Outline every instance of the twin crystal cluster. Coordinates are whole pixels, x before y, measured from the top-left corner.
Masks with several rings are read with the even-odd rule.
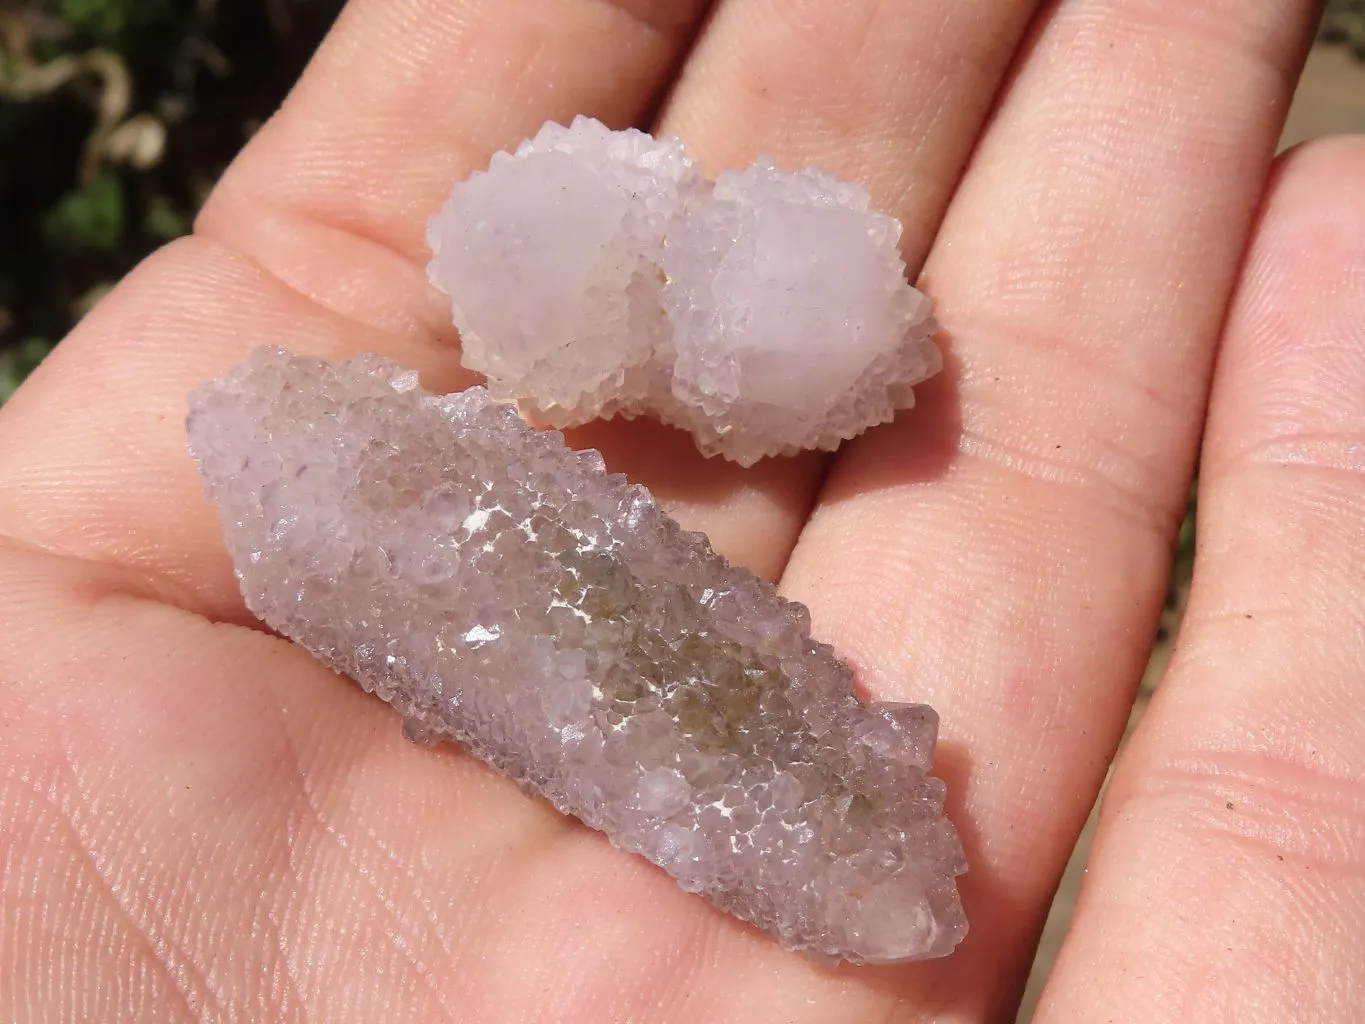
[[[848,669],[809,635],[808,613],[671,521],[646,490],[607,473],[597,452],[571,452],[557,432],[537,432],[481,387],[443,398],[420,391],[415,376],[372,356],[337,366],[268,349],[191,397],[188,436],[208,493],[218,507],[248,606],[265,622],[400,710],[414,739],[455,741],[529,790],[663,868],[687,889],[776,936],[785,946],[869,964],[940,955],[951,951],[967,930],[954,879],[966,868],[957,835],[943,815],[944,786],[929,775],[937,718],[927,706],[859,702]],[[630,302],[619,280],[603,280],[614,301]]]
[[[531,417],[561,428],[604,416],[647,414],[691,432],[703,452],[749,465],[766,456],[834,447],[914,403],[913,386],[941,368],[928,299],[908,284],[898,247],[901,225],[872,208],[867,190],[813,169],[788,174],[766,161],[705,181],[678,139],[656,140],[636,130],[617,132],[581,116],[570,127],[550,123],[513,153],[498,153],[487,170],[458,185],[428,230],[431,281],[451,297],[466,366],[485,375],[493,397],[517,402]]]

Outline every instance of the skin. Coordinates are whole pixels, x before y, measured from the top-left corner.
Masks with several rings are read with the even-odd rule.
[[[1200,541],[1191,605],[1167,679],[1116,769],[1078,915],[1036,1019],[1051,1022],[1338,1022],[1365,1018],[1365,587],[1365,139],[1324,140],[1275,160],[1275,141],[1312,32],[1313,4],[1296,0],[976,0],[723,0],[707,19],[698,0],[354,0],[286,106],[247,146],[188,238],[151,257],[81,324],[0,415],[0,1020],[67,1021],[967,1022],[1010,1021],[1050,896],[1120,738],[1160,609],[1173,539],[1202,437]],[[773,460],[747,472],[698,458],[686,438],[646,424],[603,424],[579,435],[662,496],[680,519],[811,606],[816,633],[846,655],[876,698],[929,700],[943,715],[941,767],[972,866],[961,887],[973,932],[952,958],[898,968],[832,969],[783,952],[457,753],[406,744],[392,712],[251,622],[183,444],[184,395],[265,341],[331,357],[376,350],[420,369],[432,388],[466,384],[443,302],[424,283],[423,222],[452,184],[542,124],[580,112],[683,134],[712,169],[768,153],[867,181],[879,204],[906,222],[905,259],[939,305],[949,363],[915,410],[826,459]]]

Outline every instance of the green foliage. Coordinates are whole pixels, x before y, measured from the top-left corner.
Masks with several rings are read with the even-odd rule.
[[[51,350],[53,346],[51,342],[40,338],[28,338],[14,346],[0,350],[0,405],[12,396],[26,377],[36,368]]]
[[[121,184],[116,175],[105,172],[84,188],[67,194],[46,214],[43,224],[44,233],[51,243],[69,251],[89,250],[106,251],[115,249],[123,239],[126,222],[125,201]]]
[[[188,233],[191,227],[186,216],[181,213],[169,199],[163,196],[155,196],[149,202],[143,220],[143,228],[152,237],[165,241],[171,241]]]
[[[92,38],[104,41],[115,39],[129,30],[150,23],[165,12],[165,0],[61,0],[61,14],[65,21],[78,31]]]
[[[1198,483],[1197,477],[1192,484],[1187,503],[1186,513],[1179,531],[1175,560],[1175,578],[1188,577],[1192,571],[1195,551],[1196,533],[1196,512]]]

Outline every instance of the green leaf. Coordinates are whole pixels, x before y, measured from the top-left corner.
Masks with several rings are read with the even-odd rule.
[[[169,199],[163,196],[155,196],[150,200],[143,221],[143,227],[148,234],[156,238],[167,241],[173,240],[187,234],[190,228],[189,220],[180,213]]]
[[[120,181],[113,174],[102,174],[82,190],[66,194],[45,216],[43,226],[45,234],[51,243],[69,250],[88,250],[105,251],[115,249],[123,238],[126,217],[124,197]]]
[[[75,30],[94,39],[105,42],[115,40],[130,30],[143,27],[168,13],[166,0],[61,0],[61,14],[65,21]]]
[[[1181,525],[1178,537],[1175,562],[1177,576],[1188,575],[1193,566],[1196,538],[1196,513],[1198,486],[1197,476],[1192,484],[1187,503],[1186,513]]]
[[[74,28],[95,37],[106,38],[118,35],[126,28],[134,7],[132,0],[61,0],[62,17]]]

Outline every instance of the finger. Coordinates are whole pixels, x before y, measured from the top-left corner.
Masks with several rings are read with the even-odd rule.
[[[183,398],[259,343],[274,342],[332,357],[373,350],[433,372],[434,385],[458,386],[448,318],[429,295],[416,242],[427,214],[451,182],[486,162],[490,153],[551,118],[585,110],[625,124],[650,106],[702,10],[699,2],[574,0],[553,4],[484,0],[356,0],[344,14],[284,109],[250,144],[202,215],[200,236],[156,255],[80,326],[3,414],[0,450],[0,530],[49,548],[130,567],[194,591],[186,597],[223,616],[241,613],[213,517],[202,499],[183,445]],[[767,507],[761,484],[707,496],[717,505]]]
[[[1160,613],[1171,544],[1185,498],[1215,337],[1312,21],[1311,3],[1166,3],[1159,0],[1078,0],[1049,7],[956,195],[924,271],[949,337],[950,368],[910,416],[857,442],[840,459],[783,580],[788,592],[810,604],[818,632],[848,656],[879,697],[929,699],[942,711],[945,749],[967,765],[957,786],[973,869],[963,887],[976,937],[935,981],[972,1013],[1004,1014],[1027,967],[1028,948],[1119,735]]]
[[[1199,550],[1192,596],[1173,665],[1120,765],[1102,810],[1102,823],[1077,918],[1040,1010],[1039,1022],[1103,1018],[1124,1021],[1227,1020],[1243,1023],[1365,1020],[1365,690],[1365,475],[1365,194],[1365,138],[1325,141],[1287,156],[1271,191],[1230,318],[1214,389],[1200,481]]]
[[[792,168],[815,164],[868,186],[878,206],[906,224],[901,249],[914,277],[1036,0],[994,0],[969,6],[945,0],[908,4],[895,0],[861,0],[832,4],[818,0],[722,0],[682,71],[655,129],[657,135],[680,135],[710,171],[746,165],[763,153]],[[729,550],[743,552],[746,562],[763,572],[778,575],[807,515],[828,461],[814,452],[796,459],[766,459],[745,477],[750,486],[760,482],[769,503],[758,515],[736,508],[707,520]],[[601,446],[631,478],[671,487],[685,501],[674,505],[695,516],[687,501],[732,476],[697,460],[686,437],[642,424],[623,434],[609,424],[576,434],[576,441]],[[657,475],[660,463],[669,467],[666,481]]]
[[[815,164],[868,186],[878,204],[906,225],[903,250],[913,276],[921,262],[1017,44],[1038,0],[985,0],[971,4],[942,0],[906,3],[901,0],[722,0],[665,106],[659,131],[682,136],[712,170],[744,165],[764,153],[791,168]]]
[[[914,278],[1036,0],[993,0],[969,5],[943,0],[907,4],[899,0],[858,0],[833,4],[817,0],[722,0],[687,62],[655,129],[659,135],[679,135],[710,171],[744,165],[764,153],[793,169],[814,164],[868,186],[877,205],[905,223],[901,249]],[[733,548],[766,572],[779,573],[808,513],[828,461],[814,453],[797,459],[766,460],[756,469],[779,514],[725,520],[753,525]],[[612,448],[619,466],[651,483],[662,433],[646,429]],[[670,472],[696,464],[696,459],[669,459]],[[694,478],[713,470],[690,470]]]
[[[320,301],[347,304],[357,286],[383,294],[382,285],[407,282],[406,265],[420,280],[427,256],[424,225],[454,182],[485,166],[491,153],[531,135],[547,120],[565,121],[582,112],[623,128],[647,114],[685,51],[708,0],[395,0],[352,0],[279,114],[261,131],[228,174],[204,213],[202,224]],[[365,268],[349,267],[339,252],[321,268],[314,258],[323,240],[358,249],[358,239],[399,258],[387,261],[373,251]],[[289,242],[311,242],[299,260]],[[371,281],[363,270],[385,274],[385,281]]]

